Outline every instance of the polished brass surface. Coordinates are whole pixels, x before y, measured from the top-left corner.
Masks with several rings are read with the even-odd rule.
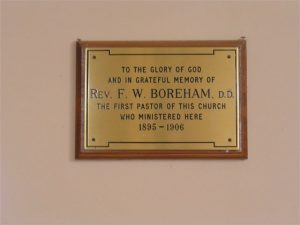
[[[84,146],[86,150],[142,150],[215,150],[222,149],[239,150],[239,144],[239,70],[239,48],[230,47],[124,47],[120,48],[85,48],[85,73]]]

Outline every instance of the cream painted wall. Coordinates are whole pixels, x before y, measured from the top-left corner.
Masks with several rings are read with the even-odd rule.
[[[265,2],[258,1],[212,2],[146,2],[26,1],[2,1],[1,20],[1,92],[2,96],[1,111],[1,198],[2,224],[56,224],[112,224],[129,225],[152,224],[158,225],[217,224],[299,224],[299,217],[299,107],[299,1]],[[74,161],[75,57],[75,40],[79,38],[86,40],[174,40],[235,39],[243,35],[248,39],[249,160],[108,160]]]

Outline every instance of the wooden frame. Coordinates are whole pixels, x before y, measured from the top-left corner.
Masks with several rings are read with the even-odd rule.
[[[242,39],[237,40],[209,41],[79,41],[77,43],[77,57],[76,68],[77,72],[76,79],[76,133],[75,137],[76,141],[76,159],[117,158],[234,158],[247,159],[247,93],[246,58],[246,40]],[[99,151],[92,151],[84,149],[84,132],[83,128],[84,118],[84,92],[85,54],[85,50],[88,48],[115,47],[204,47],[234,47],[239,49],[239,66],[238,64],[239,71],[239,120],[238,122],[240,126],[239,134],[239,142],[240,150],[234,150],[226,149],[218,150],[135,150],[121,150]]]

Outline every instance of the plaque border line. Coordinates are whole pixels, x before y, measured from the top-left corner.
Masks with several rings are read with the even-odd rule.
[[[87,49],[86,54],[86,84],[85,97],[86,95],[85,101],[86,105],[85,124],[85,133],[86,137],[85,142],[85,147],[92,148],[105,148],[110,147],[110,144],[213,144],[213,148],[224,148],[237,147],[238,145],[238,106],[237,107],[238,99],[238,89],[237,85],[238,81],[237,58],[237,49],[213,49],[212,53],[174,53],[170,54],[164,53],[147,53],[143,54],[139,53],[133,53],[129,54],[125,53],[111,53],[111,49]],[[160,142],[128,141],[107,141],[107,145],[103,145],[99,146],[91,145],[88,144],[88,110],[89,106],[88,102],[88,92],[87,94],[89,88],[88,84],[89,74],[89,68],[90,52],[96,52],[94,51],[108,52],[108,56],[150,56],[155,55],[170,56],[178,56],[183,55],[194,56],[205,55],[214,56],[216,51],[233,51],[235,54],[234,64],[235,68],[235,80],[236,78],[235,87],[235,96],[236,98],[235,103],[236,107],[235,122],[236,123],[235,130],[235,145],[216,145],[216,141],[199,141],[177,142]]]
[[[236,40],[202,40],[160,41],[81,41],[79,38],[76,43],[76,98],[75,133],[75,159],[85,160],[86,159],[149,159],[159,158],[157,159],[170,159],[174,158],[185,159],[201,158],[206,159],[247,159],[248,157],[247,119],[247,66],[246,41],[244,37]],[[115,48],[122,47],[195,47],[230,47],[237,48],[238,66],[237,65],[238,71],[239,86],[238,90],[239,102],[239,109],[238,116],[239,130],[238,134],[239,148],[238,150],[233,150],[229,148],[210,150],[153,150],[142,149],[132,150],[115,150],[107,149],[106,151],[92,150],[86,150],[84,146],[84,116],[85,88],[84,84],[85,64],[86,57],[85,53],[87,48]]]

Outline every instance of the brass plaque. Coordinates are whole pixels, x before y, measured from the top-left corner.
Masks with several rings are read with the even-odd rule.
[[[245,62],[246,58],[245,39],[236,41],[198,41],[176,42],[87,42],[79,41],[77,45],[77,117],[76,154],[77,158],[135,157],[216,157],[247,158],[246,117],[246,75]]]

